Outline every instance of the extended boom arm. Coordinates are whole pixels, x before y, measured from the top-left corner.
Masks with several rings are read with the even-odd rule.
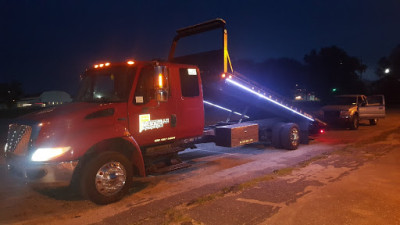
[[[231,65],[227,48],[227,31],[225,27],[227,23],[222,19],[219,18],[212,20],[191,26],[183,28],[176,30],[177,34],[173,40],[170,50],[168,58],[168,62],[173,60],[177,44],[177,43],[181,38],[194,35],[201,33],[210,31],[216,29],[221,29],[223,32],[223,37],[224,67],[224,71],[222,72],[226,73],[227,72],[228,62],[229,60],[231,71],[233,72],[232,66]]]

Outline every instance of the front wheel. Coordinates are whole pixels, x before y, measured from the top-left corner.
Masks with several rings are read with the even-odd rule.
[[[356,113],[353,117],[353,118],[350,125],[350,129],[353,130],[357,130],[359,126],[359,118],[357,114]]]
[[[85,197],[97,204],[108,204],[120,200],[128,191],[132,183],[133,169],[128,159],[122,154],[115,152],[103,152],[96,156],[88,162],[84,168],[81,178],[81,191],[84,197]]]

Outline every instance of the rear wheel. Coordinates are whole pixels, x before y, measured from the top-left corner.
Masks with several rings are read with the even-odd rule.
[[[108,204],[120,200],[128,191],[132,183],[133,169],[128,159],[122,154],[115,152],[103,152],[96,156],[88,162],[84,168],[80,182],[82,195],[97,204]]]
[[[350,126],[350,129],[353,130],[357,130],[359,126],[359,118],[357,114],[355,114],[352,119]]]
[[[275,124],[272,129],[272,133],[271,142],[273,147],[278,148],[282,148],[281,139],[281,131],[284,124],[283,122],[279,122]]]
[[[376,125],[378,121],[378,120],[376,117],[375,119],[370,119],[369,121],[371,126],[372,125]]]
[[[288,123],[284,125],[283,126],[281,130],[281,135],[280,135],[282,147],[289,150],[294,150],[298,148],[300,141],[300,133],[298,125],[297,125],[293,123]]]

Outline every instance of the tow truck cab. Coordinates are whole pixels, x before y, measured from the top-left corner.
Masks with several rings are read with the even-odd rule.
[[[133,173],[145,176],[144,154],[151,156],[172,154],[184,150],[193,139],[203,134],[204,118],[203,96],[199,69],[195,66],[156,62],[130,62],[115,64],[107,63],[99,64],[88,70],[82,76],[81,86],[77,96],[76,102],[26,115],[10,125],[5,151],[8,169],[33,184],[44,186],[68,186],[75,178],[79,181],[83,194],[98,204],[106,204],[120,199],[126,192],[129,187]],[[96,178],[96,183],[87,181]]]
[[[125,107],[126,112],[121,115],[122,117],[116,119],[120,121],[126,121],[126,128],[130,135],[135,139],[139,146],[147,146],[200,136],[202,135],[204,126],[204,119],[203,96],[199,71],[197,67],[179,64],[152,62],[148,63],[142,62],[124,65],[118,64],[94,68],[88,71],[83,78],[83,83],[91,83],[88,87],[82,86],[78,100],[110,103],[122,101],[125,103]]]

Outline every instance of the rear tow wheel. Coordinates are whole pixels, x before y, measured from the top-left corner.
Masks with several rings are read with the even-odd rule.
[[[133,170],[129,160],[122,154],[115,152],[103,152],[95,157],[86,164],[81,177],[81,193],[87,198],[97,204],[108,204],[120,200],[128,191],[132,183]]]
[[[372,125],[377,125],[378,120],[376,117],[375,119],[370,119],[369,121],[371,126]]]
[[[288,150],[294,150],[298,148],[300,141],[300,133],[298,125],[297,125],[293,123],[288,123],[282,126],[280,138],[281,138],[281,143],[283,147],[284,148]]]
[[[275,124],[272,129],[272,133],[271,142],[273,147],[278,148],[282,148],[281,139],[281,131],[284,124],[283,122],[279,122]]]

